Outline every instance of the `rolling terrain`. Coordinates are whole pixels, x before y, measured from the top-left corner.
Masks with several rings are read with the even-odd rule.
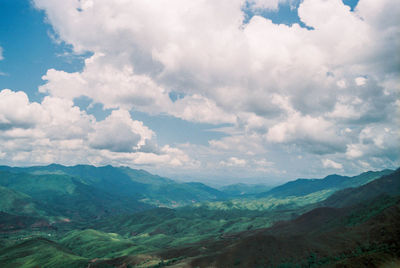
[[[393,171],[369,172],[352,177],[334,175],[318,180],[297,180],[261,193],[249,186],[240,191],[240,184],[218,190],[199,183],[180,183],[139,170],[125,168],[81,166],[70,167],[52,165],[44,167],[18,168],[0,167],[0,191],[3,195],[0,201],[0,267],[210,267],[352,267],[358,263],[368,264],[372,267],[395,264],[400,258],[399,246],[400,234],[400,170]]]
[[[183,247],[168,249],[154,254],[153,259],[161,258],[172,267],[320,267],[381,267],[385,265],[394,267],[399,264],[400,256],[400,171],[398,170],[392,174],[371,182],[361,187],[351,189],[355,197],[350,201],[346,202],[346,206],[319,207],[311,210],[292,220],[276,222],[272,227],[234,233],[227,235],[216,241],[206,240]],[[100,261],[93,266],[106,264],[113,265],[131,264],[136,265],[138,260],[121,257],[116,259]],[[342,199],[348,196],[347,191],[341,191],[326,201]],[[380,190],[369,199],[369,194],[379,188]]]
[[[179,183],[170,179],[151,174],[143,170],[136,170],[125,167],[115,167],[109,166],[97,167],[86,165],[79,165],[70,167],[54,164],[47,166],[42,166],[22,168],[15,168],[4,166],[0,166],[0,170],[7,171],[14,174],[27,174],[32,177],[39,176],[61,176],[59,184],[54,179],[50,180],[57,184],[57,188],[63,183],[68,185],[68,178],[73,179],[98,191],[112,195],[117,195],[120,197],[127,197],[132,198],[146,204],[157,206],[174,207],[188,205],[197,202],[222,199],[226,197],[226,194],[200,183]]]

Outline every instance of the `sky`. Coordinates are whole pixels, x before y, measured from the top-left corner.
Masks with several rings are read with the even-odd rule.
[[[308,178],[322,177],[332,173],[354,175],[365,171],[399,167],[400,53],[400,1],[341,0],[155,0],[151,1],[129,0],[2,0],[0,4],[0,164],[16,166],[43,165],[54,163],[69,165],[80,164],[126,166],[141,169],[180,180],[193,180],[216,184],[226,184],[239,182],[274,184],[301,177]]]

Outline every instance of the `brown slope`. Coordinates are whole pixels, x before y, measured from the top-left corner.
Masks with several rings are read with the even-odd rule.
[[[319,209],[290,222],[278,224],[271,228],[262,230],[252,234],[248,233],[237,237],[230,243],[220,244],[221,248],[212,252],[213,247],[208,246],[210,250],[208,254],[191,261],[190,267],[272,267],[286,263],[308,266],[313,263],[329,265],[340,261],[344,266],[347,261],[351,261],[356,258],[369,260],[372,264],[376,261],[381,264],[392,259],[400,258],[400,202],[386,209],[366,222],[356,226],[347,226],[343,224],[348,212],[344,211],[333,211],[329,209]],[[325,225],[333,225],[329,228],[325,228]]]
[[[350,188],[339,191],[330,196],[326,200],[322,201],[320,205],[324,206],[335,207],[342,207],[355,205],[370,199],[375,198],[381,195],[385,195],[394,196],[400,195],[400,168],[390,174],[383,176],[380,178],[360,187],[356,188]]]
[[[285,263],[307,267],[317,265],[348,267],[356,267],[357,260],[364,267],[379,267],[383,264],[400,258],[400,205],[399,198],[392,198],[398,194],[399,170],[397,170],[394,176],[388,176],[371,183],[336,196],[336,200],[344,200],[347,207],[337,208],[321,207],[304,214],[292,221],[278,223],[271,228],[244,232],[223,237],[218,241],[205,241],[180,248],[175,248],[156,253],[152,256],[158,256],[165,261],[163,265],[172,260],[170,267],[274,267]],[[115,260],[114,264],[129,264],[129,256]],[[351,197],[345,194],[351,192]],[[382,195],[388,192],[388,196]],[[358,204],[361,200],[362,204]]]
[[[156,267],[166,266],[171,267],[277,267],[283,264],[301,265],[300,267],[320,266],[335,267],[379,267],[383,264],[400,259],[400,199],[368,220],[357,225],[348,225],[349,215],[355,212],[356,208],[348,209],[319,208],[302,215],[295,220],[279,223],[270,228],[243,232],[224,237],[218,241],[205,241],[184,247],[169,249],[162,252],[154,253],[147,259],[149,266]],[[137,265],[140,259],[128,256],[97,263],[93,263],[91,267],[100,267],[106,263],[115,267],[122,265]],[[157,259],[165,261],[157,263]]]

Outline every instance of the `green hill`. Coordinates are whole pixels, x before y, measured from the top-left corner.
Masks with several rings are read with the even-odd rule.
[[[123,254],[117,252],[136,246],[134,243],[126,239],[115,233],[106,233],[99,231],[91,229],[85,230],[75,230],[68,233],[59,241],[60,244],[69,249],[77,255],[93,259],[94,258],[101,258],[114,257]]]
[[[0,167],[0,267],[130,267],[163,267],[297,267],[316,267],[322,265],[353,265],[358,261],[370,260],[377,266],[393,260],[400,255],[398,240],[400,233],[398,226],[400,194],[400,169],[395,171],[369,172],[352,177],[332,175],[320,180],[300,180],[274,188],[265,196],[236,193],[225,193],[200,183],[180,183],[145,172],[124,167],[97,167],[81,165],[72,167],[51,165],[44,167],[16,168]],[[251,190],[245,185],[235,185],[226,191]]]
[[[10,199],[5,199],[0,203],[2,211],[9,212],[13,212],[17,211],[19,215],[41,215],[65,217],[80,221],[94,219],[116,214],[131,213],[150,208],[150,206],[139,201],[136,196],[126,197],[111,193],[105,192],[100,189],[84,183],[79,178],[71,177],[70,175],[52,174],[35,175],[28,173],[14,173],[6,171],[0,171],[0,185],[7,190],[8,195],[15,193]],[[19,210],[21,204],[25,204],[28,199],[30,202],[25,210]],[[24,196],[24,203],[20,199]],[[17,190],[19,199],[15,199],[17,195]],[[14,202],[18,200],[21,202]]]
[[[37,207],[39,206],[35,202],[30,196],[20,192],[1,186],[0,187],[0,211],[19,215],[44,216],[46,213]],[[0,172],[0,176],[2,175]]]
[[[227,195],[217,190],[200,183],[179,183],[172,180],[151,174],[143,170],[136,170],[125,167],[115,167],[109,166],[97,167],[86,165],[79,165],[70,167],[54,164],[47,166],[41,166],[22,168],[4,166],[0,166],[0,172],[5,171],[16,174],[28,174],[38,176],[51,177],[55,187],[59,190],[74,192],[74,184],[67,181],[73,179],[77,182],[95,188],[100,191],[110,195],[117,195],[121,197],[133,198],[142,202],[155,206],[177,207],[204,201],[224,199]],[[56,181],[58,177],[62,177],[66,181]]]
[[[24,268],[48,267],[49,268],[58,267],[63,268],[86,267],[89,260],[85,258],[75,255],[67,249],[52,241],[42,238],[35,238],[10,247],[1,249],[0,252],[0,263],[2,268],[13,268],[17,267]]]
[[[335,191],[351,187],[357,187],[363,185],[380,177],[384,175],[387,175],[393,172],[393,170],[374,171],[366,172],[356,176],[351,177],[336,175],[330,175],[322,179],[298,179],[294,181],[289,182],[282,185],[274,188],[267,192],[259,194],[257,197],[263,197],[272,196],[277,197],[296,196],[300,196],[307,195],[311,193],[320,191],[325,190],[330,190]]]
[[[330,204],[341,208],[324,207],[328,202],[319,203],[320,207],[307,212],[292,220],[277,222],[270,228],[246,231],[232,234],[216,241],[205,240],[194,244],[162,251],[157,255],[166,260],[181,258],[176,267],[342,267],[387,267],[398,267],[400,256],[400,188],[400,169],[393,173],[382,177],[363,186],[338,192],[326,201],[335,201]]]
[[[374,198],[385,195],[394,196],[400,195],[400,169],[397,170],[376,180],[372,181],[367,184],[360,187],[354,188],[350,188],[339,191],[335,193],[324,201],[323,201],[321,205],[328,206],[336,207],[340,207],[349,206],[361,203],[372,198]]]

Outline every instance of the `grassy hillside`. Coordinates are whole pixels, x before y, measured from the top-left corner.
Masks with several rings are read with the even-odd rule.
[[[309,187],[309,194],[285,195],[292,191],[293,183],[277,189],[286,194],[257,197],[253,195],[242,195],[230,200],[222,200],[227,194],[200,183],[179,183],[139,170],[124,168],[80,166],[70,167],[51,165],[46,167],[20,168],[0,167],[0,193],[4,193],[0,203],[0,267],[129,267],[211,267],[295,267],[299,266],[312,267],[324,265],[353,265],[358,261],[369,261],[378,265],[393,261],[399,256],[400,233],[398,224],[400,215],[400,171],[391,172],[383,171],[384,177],[376,179],[377,173],[365,173],[349,179],[334,175],[318,181],[318,187]],[[365,185],[337,191],[338,188],[360,183]],[[143,193],[129,192],[128,187],[140,189]],[[308,182],[299,181],[299,189],[315,180]]]
[[[278,221],[268,228],[262,228],[258,227],[240,232],[223,232],[218,236],[212,233],[212,229],[216,228],[215,222],[209,221],[214,213],[215,220],[229,219],[236,220],[248,213],[249,224],[257,218],[263,221],[267,219],[277,219],[276,215],[291,214],[287,211],[276,209],[260,211],[256,210],[246,211],[242,209],[234,209],[209,210],[202,206],[182,209],[189,217],[185,218],[176,210],[160,210],[151,215],[144,213],[136,219],[121,220],[127,224],[122,229],[133,226],[139,233],[130,233],[130,236],[146,237],[162,247],[160,251],[152,253],[152,260],[160,259],[158,266],[185,267],[333,267],[340,265],[347,267],[364,267],[368,265],[372,267],[380,267],[384,265],[395,265],[400,257],[400,196],[398,184],[400,180],[397,171],[392,174],[357,188],[351,189],[354,197],[343,206],[339,208],[322,206],[307,212],[291,220]],[[138,260],[129,258],[134,252],[125,251],[127,255],[105,261],[94,262],[94,267],[107,263],[116,267],[124,263],[136,264]],[[209,237],[204,236],[201,240],[193,240],[188,243],[184,240],[180,240],[179,235],[188,231],[187,235],[195,233],[199,234],[199,229],[213,234]],[[155,231],[149,222],[157,222]],[[181,243],[166,242],[169,238]],[[196,226],[195,219],[204,221]],[[204,226],[211,227],[208,231]],[[170,223],[166,219],[173,219]],[[146,244],[145,239],[141,243]]]
[[[68,175],[52,174],[35,175],[28,173],[14,173],[6,171],[0,171],[0,185],[4,188],[8,189],[8,193],[17,192],[22,193],[26,200],[31,200],[31,205],[26,210],[30,207],[29,213],[21,215],[42,215],[64,217],[79,221],[94,219],[123,213],[131,213],[152,207],[139,201],[135,196],[127,197],[105,192],[100,189],[87,184],[78,178],[75,178]],[[2,201],[4,211],[17,211],[19,215],[25,211],[17,209],[21,202]],[[5,207],[7,202],[8,208]]]
[[[259,198],[250,197],[242,198],[238,198],[226,201],[222,201],[206,202],[199,204],[193,205],[196,207],[203,207],[212,210],[230,210],[234,209],[243,210],[256,210],[261,211],[278,209],[281,210],[295,209],[324,200],[334,192],[334,190],[323,190],[311,193],[307,195],[297,196],[286,196],[278,197],[270,196]]]
[[[153,206],[177,207],[205,201],[224,199],[227,195],[217,190],[200,183],[178,183],[170,179],[151,174],[143,170],[136,170],[125,167],[115,167],[109,166],[97,167],[85,165],[79,165],[70,167],[54,164],[47,166],[41,166],[22,168],[15,168],[4,166],[0,166],[0,172],[9,172],[15,174],[27,174],[47,180],[46,178],[51,178],[50,183],[54,183],[54,190],[61,191],[65,191],[70,193],[74,191],[75,183],[72,183],[68,180],[72,180],[96,189],[96,190],[112,196],[117,195],[122,198],[127,198],[134,199]],[[57,180],[59,177],[64,179]],[[28,184],[25,188],[29,188]],[[37,183],[42,184],[42,182]]]
[[[36,238],[21,243],[17,245],[6,248],[0,249],[0,263],[2,268],[12,268],[19,267],[24,268],[47,267],[58,267],[62,268],[87,267],[88,259],[73,254],[73,253],[54,242],[43,238]]]
[[[291,211],[260,211],[238,210],[234,209],[221,212],[219,211],[202,208],[189,207],[175,210],[164,208],[160,208],[132,215],[115,217],[94,223],[91,227],[108,233],[113,232],[117,233],[127,239],[143,247],[136,250],[143,252],[158,249],[190,243],[196,242],[205,239],[217,239],[227,234],[241,231],[267,227],[272,225],[275,221],[280,220],[288,219],[292,217]]]
[[[1,186],[0,187],[0,211],[9,213],[13,214],[39,216],[47,214],[38,207],[34,200],[30,196],[20,192]],[[1,177],[1,172],[0,175]]]
[[[75,230],[68,233],[59,241],[59,243],[69,249],[77,255],[93,259],[94,258],[102,258],[113,257],[123,254],[118,252],[135,246],[134,243],[126,239],[115,233],[106,233],[96,230],[90,229],[85,230]]]
[[[382,267],[386,264],[395,264],[400,259],[400,225],[400,199],[398,198],[387,203],[372,199],[367,206],[352,209],[318,208],[307,213],[291,221],[277,223],[272,228],[249,231],[233,234],[217,241],[203,241],[193,245],[162,251],[157,255],[166,260],[177,258],[181,258],[176,267],[323,267],[337,267],[336,265],[344,265],[339,267]],[[362,218],[366,210],[375,215],[361,221],[354,223],[353,218]],[[376,206],[377,202],[383,206]]]

